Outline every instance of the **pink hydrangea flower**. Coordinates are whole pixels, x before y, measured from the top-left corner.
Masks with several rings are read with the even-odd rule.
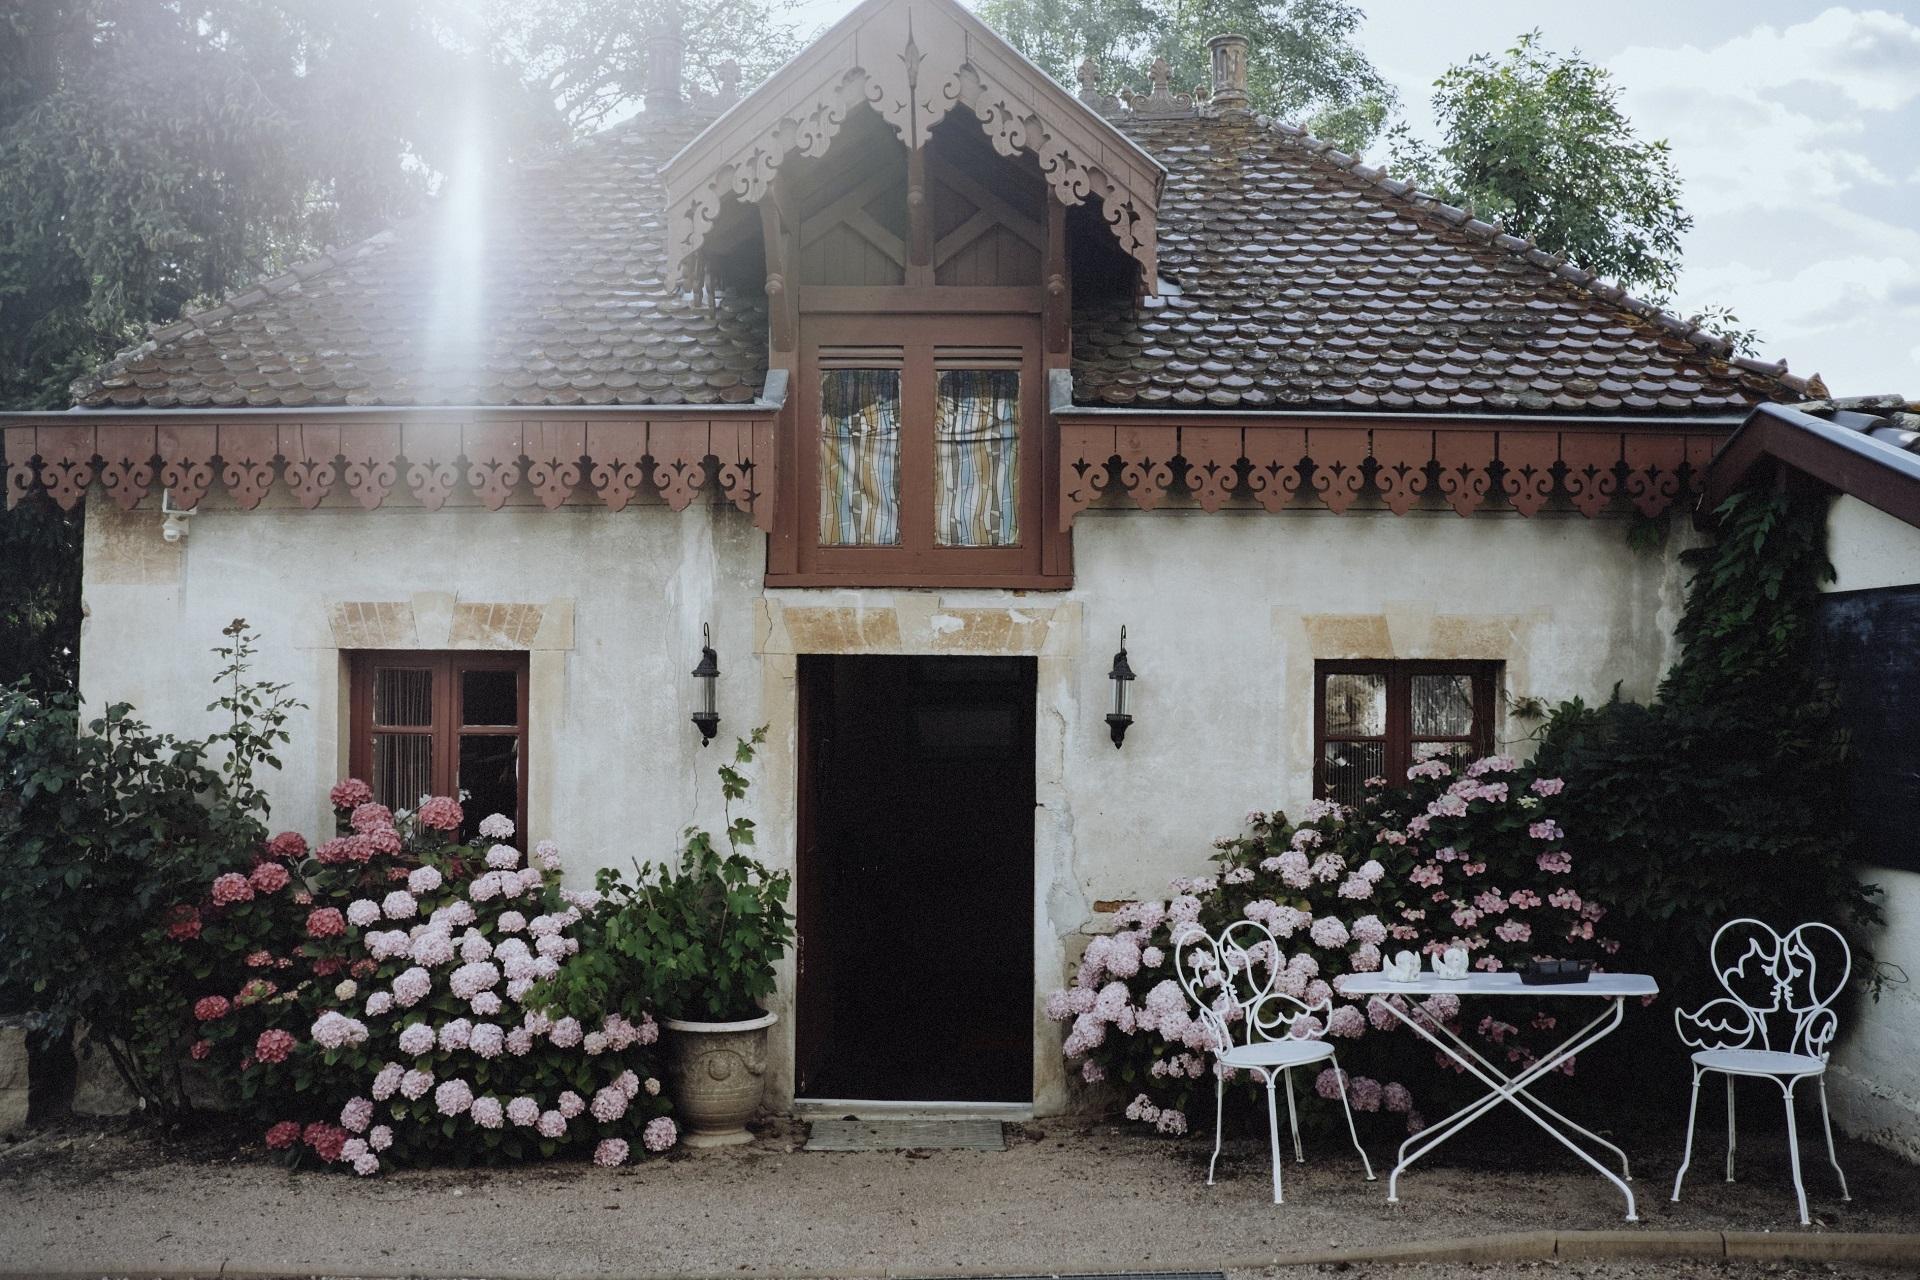
[[[352,1167],[356,1175],[363,1177],[371,1176],[377,1173],[381,1167],[378,1156],[368,1152],[360,1155],[352,1161]]]
[[[230,1013],[231,1005],[226,996],[210,995],[200,998],[193,1007],[194,1018],[201,1022],[217,1021]]]
[[[470,1008],[479,1017],[491,1017],[497,1015],[503,1009],[503,1003],[499,995],[491,991],[483,991],[470,998]]]
[[[443,929],[429,927],[410,941],[409,955],[416,963],[431,969],[451,963],[456,958],[456,951],[450,935]]]
[[[567,1090],[561,1093],[557,1101],[557,1108],[562,1115],[569,1119],[575,1118],[586,1110],[586,1101],[578,1092]]]
[[[1554,820],[1549,818],[1530,824],[1528,828],[1528,833],[1531,838],[1542,840],[1558,840],[1564,838],[1565,833]]]
[[[366,1132],[373,1118],[375,1111],[373,1101],[365,1097],[356,1097],[349,1100],[343,1107],[340,1118],[341,1125],[351,1132],[358,1134]]]
[[[1358,1038],[1366,1032],[1366,1018],[1357,1007],[1350,1005],[1343,1005],[1331,1011],[1328,1019],[1327,1033],[1332,1036],[1344,1038]]]
[[[1536,778],[1530,785],[1530,790],[1536,795],[1544,797],[1551,797],[1561,794],[1565,786],[1564,780],[1560,778]]]
[[[671,1118],[663,1116],[651,1120],[645,1128],[643,1135],[643,1144],[647,1150],[658,1153],[670,1149],[677,1140],[677,1128]]]
[[[465,818],[459,803],[451,797],[433,796],[421,803],[416,815],[417,821],[424,827],[445,832],[457,831]]]
[[[397,831],[390,828],[383,828],[365,834],[357,838],[364,843],[365,848],[378,855],[392,856],[402,852],[404,845]]]
[[[534,1041],[533,1035],[525,1027],[508,1030],[505,1041],[505,1047],[508,1053],[514,1056],[523,1056],[531,1051]]]
[[[500,1056],[505,1047],[506,1034],[501,1027],[493,1023],[481,1023],[473,1028],[468,1041],[468,1047],[482,1059],[491,1059]]]
[[[438,1036],[439,1047],[445,1051],[455,1051],[465,1049],[469,1046],[473,1025],[470,1020],[463,1018],[456,1018],[441,1026]]]
[[[379,1017],[384,1016],[392,1010],[394,1003],[392,993],[385,991],[377,991],[368,996],[364,1010],[369,1017]]]
[[[1321,947],[1331,949],[1344,946],[1349,941],[1349,932],[1344,924],[1336,918],[1328,916],[1319,918],[1312,924],[1309,935],[1314,943]]]
[[[485,856],[486,865],[491,868],[504,871],[518,869],[520,862],[520,852],[510,845],[497,843],[490,848]]]
[[[433,866],[425,865],[413,869],[407,874],[407,891],[417,895],[429,894],[441,888],[444,882],[441,872]]]
[[[333,809],[351,811],[373,800],[371,788],[362,780],[355,778],[348,778],[339,782],[330,790],[329,797]]]
[[[371,1151],[377,1152],[386,1150],[392,1146],[393,1140],[393,1133],[391,1127],[386,1125],[376,1125],[367,1133],[367,1142]]]
[[[435,1107],[441,1115],[452,1117],[465,1113],[472,1104],[474,1097],[470,1084],[458,1078],[441,1083],[435,1091]]]
[[[494,1096],[484,1096],[474,1099],[470,1108],[470,1114],[476,1125],[484,1129],[496,1130],[503,1127],[505,1116],[503,1104]]]
[[[396,889],[386,895],[382,903],[382,912],[389,920],[413,919],[418,913],[418,902],[411,893],[403,889]]]
[[[1531,926],[1525,922],[1517,920],[1508,920],[1497,926],[1494,931],[1496,936],[1507,943],[1523,943],[1529,941],[1532,933]],[[1495,959],[1492,957],[1483,957],[1483,959]]]
[[[386,1101],[398,1090],[405,1071],[404,1067],[396,1063],[387,1063],[378,1071],[370,1089],[371,1096],[377,1101]]]
[[[540,1116],[540,1109],[535,1099],[523,1095],[510,1100],[506,1108],[506,1115],[509,1121],[517,1126],[525,1127],[535,1125]]]
[[[1385,1085],[1382,1094],[1382,1104],[1387,1112],[1405,1114],[1412,1110],[1412,1097],[1409,1090],[1402,1084],[1394,1082]]]
[[[1349,1083],[1349,1101],[1354,1110],[1364,1112],[1375,1112],[1380,1109],[1383,1099],[1383,1089],[1379,1082],[1369,1077],[1352,1076]]]
[[[535,856],[538,860],[541,867],[547,871],[558,871],[561,867],[561,862],[558,847],[552,840],[538,842],[535,849]]]
[[[429,1071],[418,1069],[412,1069],[405,1072],[400,1081],[399,1092],[409,1100],[417,1100],[425,1095],[434,1084],[434,1075]]]
[[[404,1053],[417,1056],[431,1052],[436,1044],[436,1037],[433,1029],[425,1022],[415,1022],[406,1026],[401,1032],[397,1041],[399,1049]]]
[[[310,938],[321,939],[344,936],[346,929],[346,920],[338,908],[324,907],[313,909],[309,914],[306,921],[306,933]]]
[[[558,1139],[565,1135],[567,1127],[567,1119],[559,1110],[548,1110],[541,1113],[536,1124],[536,1130],[543,1138]]]
[[[426,969],[414,965],[394,978],[393,993],[395,1003],[404,1008],[410,1007],[431,993],[432,985],[431,977]]]
[[[600,1141],[595,1148],[593,1160],[596,1165],[602,1167],[614,1167],[625,1163],[629,1155],[629,1145],[624,1139],[608,1138]]]
[[[585,1036],[578,1020],[569,1016],[555,1021],[549,1034],[550,1041],[557,1047],[570,1048],[579,1045]]]
[[[252,900],[255,893],[246,875],[234,872],[228,872],[215,878],[212,885],[211,896],[214,906],[224,906]]]
[[[595,1093],[590,1105],[590,1109],[594,1119],[603,1124],[610,1124],[620,1119],[625,1113],[629,1104],[629,1095],[617,1086],[608,1086],[602,1088]]]
[[[1552,874],[1564,874],[1571,870],[1572,860],[1570,855],[1564,851],[1539,854],[1536,859],[1537,864],[1542,871]]]
[[[336,1010],[329,1010],[322,1013],[311,1027],[312,1039],[324,1049],[336,1049],[346,1045],[364,1043],[369,1035],[368,1028],[359,1020],[348,1017]]]
[[[500,813],[493,813],[482,819],[478,827],[478,835],[490,840],[508,840],[515,834],[515,825],[511,819]]]
[[[291,876],[285,867],[276,862],[264,862],[253,868],[248,877],[249,883],[254,890],[263,894],[272,894],[286,887],[290,882]]]
[[[350,903],[346,910],[347,919],[354,926],[364,929],[381,919],[381,909],[379,904],[370,899],[360,898]]]
[[[275,1028],[263,1031],[257,1038],[255,1046],[255,1056],[259,1061],[270,1064],[277,1064],[283,1062],[289,1057],[297,1042],[292,1034],[282,1029]]]

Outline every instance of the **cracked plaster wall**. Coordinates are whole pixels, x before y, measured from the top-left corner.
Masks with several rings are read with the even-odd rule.
[[[242,615],[262,631],[259,675],[288,682],[310,706],[296,717],[283,772],[271,780],[275,827],[326,829],[325,788],[345,769],[345,651],[355,647],[526,648],[532,676],[528,839],[557,839],[575,884],[589,883],[594,868],[668,856],[689,821],[719,824],[718,745],[704,750],[688,718],[702,622],[710,622],[721,665],[721,744],[763,722],[771,727],[751,803],[767,861],[790,866],[794,856],[795,656],[801,653],[1025,654],[1038,661],[1035,941],[1035,1107],[1044,1114],[1070,1105],[1053,1028],[1038,1003],[1106,919],[1096,904],[1161,892],[1168,877],[1204,868],[1212,838],[1238,829],[1248,808],[1300,805],[1311,790],[1313,660],[1320,658],[1496,658],[1505,661],[1507,693],[1603,698],[1617,679],[1631,697],[1647,694],[1666,664],[1682,583],[1670,552],[1635,554],[1619,521],[1485,516],[1092,510],[1075,526],[1076,588],[1066,592],[763,589],[764,538],[736,513],[711,507],[541,510],[295,508],[271,504],[249,514],[207,506],[182,544],[163,543],[157,514],[88,506],[82,688],[94,704],[127,699],[158,727],[205,734],[219,628]],[[1107,739],[1108,669],[1123,623],[1135,671],[1134,724],[1120,752]],[[781,973],[770,1097],[792,1096],[792,962]],[[1524,726],[1501,715],[1500,732],[1514,750]]]

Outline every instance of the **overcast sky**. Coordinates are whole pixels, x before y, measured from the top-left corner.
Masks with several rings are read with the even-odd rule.
[[[1613,71],[1641,135],[1669,139],[1686,186],[1685,205],[1695,217],[1676,301],[1685,311],[1713,303],[1728,305],[1761,334],[1761,352],[1769,359],[1786,358],[1796,374],[1820,372],[1837,395],[1897,391],[1920,397],[1920,0],[1883,7],[1830,7],[1787,0],[1585,0],[1360,0],[1368,18],[1361,41],[1372,60],[1399,89],[1408,120],[1420,131],[1430,127],[1429,88],[1442,70],[1479,52],[1505,49],[1518,34],[1537,25],[1555,50],[1576,48]],[[799,7],[803,32],[823,25],[853,8],[853,0],[808,0]]]

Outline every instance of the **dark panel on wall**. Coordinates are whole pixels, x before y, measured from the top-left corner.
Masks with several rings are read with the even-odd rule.
[[[1841,704],[1840,715],[1852,734],[1848,801],[1862,836],[1861,858],[1879,865],[1920,871],[1920,584],[1828,595],[1820,602],[1818,660],[1823,673],[1836,682]]]

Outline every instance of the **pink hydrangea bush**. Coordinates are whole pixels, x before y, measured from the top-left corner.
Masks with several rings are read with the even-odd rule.
[[[193,922],[169,931],[195,981],[193,1058],[227,1070],[264,1118],[268,1146],[369,1175],[389,1164],[518,1159],[573,1153],[607,1164],[671,1148],[678,1138],[654,1057],[659,1027],[647,1011],[582,1004],[582,982],[560,980],[593,937],[594,893],[562,889],[559,851],[546,843],[522,866],[510,819],[492,814],[471,844],[457,843],[465,817],[455,798],[429,797],[411,814],[377,804],[365,784],[350,778],[332,789],[337,832],[311,849],[295,834],[265,842],[250,868],[213,877],[204,901],[172,909],[168,920]],[[569,1008],[550,1008],[564,989]]]
[[[1345,995],[1343,977],[1381,969],[1383,959],[1405,949],[1427,956],[1454,946],[1466,947],[1474,970],[1499,973],[1537,957],[1605,959],[1617,945],[1596,930],[1607,912],[1570,883],[1575,854],[1554,811],[1565,784],[1496,755],[1457,768],[1437,758],[1414,765],[1403,787],[1374,780],[1358,807],[1314,800],[1294,824],[1282,813],[1251,813],[1245,834],[1215,841],[1215,874],[1176,879],[1168,899],[1129,903],[1112,916],[1113,932],[1092,937],[1069,986],[1048,996],[1046,1013],[1065,1027],[1062,1051],[1082,1083],[1109,1086],[1128,1100],[1126,1115],[1171,1135],[1185,1132],[1191,1118],[1205,1128],[1214,1072],[1208,1038],[1174,972],[1175,945],[1192,930],[1219,931],[1234,920],[1258,920],[1274,934],[1280,951],[1255,957],[1284,991],[1309,1003],[1332,1000],[1326,1024],[1303,1029],[1334,1042],[1348,1076],[1348,1101],[1357,1113],[1385,1116],[1415,1132],[1426,1123],[1414,1100],[1456,1066],[1407,1028],[1379,998]],[[1387,997],[1400,1010],[1447,1025],[1494,1061],[1519,1069],[1560,1040],[1552,1013],[1502,1002],[1499,1022],[1445,994],[1422,998]],[[1330,1068],[1315,1077],[1314,1092],[1331,1102],[1339,1097],[1338,1077]]]

